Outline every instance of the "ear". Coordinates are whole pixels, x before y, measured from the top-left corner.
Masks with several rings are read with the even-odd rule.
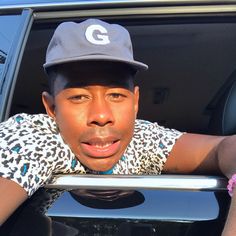
[[[134,91],[134,105],[135,113],[135,117],[137,117],[138,110],[139,106],[139,87],[137,86],[135,86]]]
[[[44,106],[47,113],[50,117],[55,118],[55,108],[54,97],[47,92],[43,92],[42,95],[42,101]]]

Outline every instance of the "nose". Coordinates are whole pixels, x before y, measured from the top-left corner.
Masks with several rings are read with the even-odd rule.
[[[114,123],[114,119],[113,114],[111,109],[111,105],[103,98],[97,98],[92,101],[90,105],[88,117],[88,125],[91,126],[99,126],[104,127],[102,126],[110,125]]]

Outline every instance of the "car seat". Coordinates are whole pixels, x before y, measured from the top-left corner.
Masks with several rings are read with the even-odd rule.
[[[212,106],[213,103],[215,103],[213,109],[211,109],[211,116],[208,128],[208,133],[214,135],[231,135],[236,133],[236,79],[235,81],[236,76],[236,72],[233,72],[229,78],[227,82],[221,89],[220,93],[217,94],[217,95],[210,104],[212,104],[208,106]]]

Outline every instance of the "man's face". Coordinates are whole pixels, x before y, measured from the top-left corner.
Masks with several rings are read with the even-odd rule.
[[[70,147],[81,163],[93,170],[100,171],[106,171],[113,167],[121,157],[132,138],[134,128],[134,124],[138,109],[138,104],[139,92],[138,87],[134,87],[131,74],[128,68],[118,63],[92,63],[88,63],[63,65],[58,71],[54,86],[54,95],[52,96],[45,92],[43,94],[43,101],[48,114],[55,119],[61,134],[64,140]]]

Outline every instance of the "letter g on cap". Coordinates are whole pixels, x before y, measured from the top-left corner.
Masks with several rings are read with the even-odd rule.
[[[85,34],[87,40],[91,43],[97,45],[105,45],[110,43],[109,37],[108,37],[106,28],[100,25],[91,25],[87,27]]]

